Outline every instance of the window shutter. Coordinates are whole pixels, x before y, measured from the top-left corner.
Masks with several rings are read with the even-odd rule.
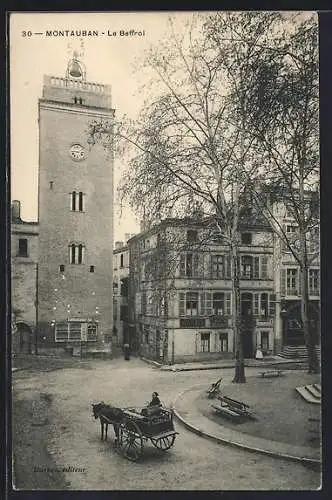
[[[286,269],[281,269],[280,274],[280,290],[282,295],[285,295],[286,293]]]
[[[231,315],[231,293],[227,292],[226,294],[225,292],[225,307],[226,315],[229,316]]]
[[[205,256],[204,275],[207,278],[213,279],[213,272],[212,255],[210,254],[206,254]]]
[[[197,277],[202,275],[201,268],[200,269],[201,260],[199,255],[196,251],[192,256],[192,263],[193,267],[192,274],[193,277]]]
[[[181,254],[180,257],[180,276],[182,277],[186,276],[186,254]]]
[[[254,257],[253,260],[253,277],[255,278],[259,278],[259,257]]]
[[[270,316],[274,316],[275,315],[276,305],[275,303],[276,299],[276,295],[274,294],[270,294],[269,297],[269,314]]]
[[[181,292],[179,294],[179,316],[185,316],[185,293]]]
[[[231,278],[231,258],[230,254],[227,254],[225,260],[225,278],[227,279]]]
[[[255,316],[258,316],[259,314],[259,293],[255,293],[253,294],[254,298],[254,310],[253,312]]]
[[[205,295],[205,314],[208,316],[212,315],[212,293],[210,292],[206,292]]]
[[[266,256],[262,256],[261,259],[261,278],[267,278],[268,276],[268,271],[267,267],[268,263],[268,257]]]
[[[203,316],[205,315],[205,294],[206,293],[202,292],[198,295],[200,296],[200,300],[199,309],[200,313],[199,314]]]
[[[300,269],[297,269],[296,275],[297,291],[298,295],[301,296],[302,294],[302,286],[300,273]]]

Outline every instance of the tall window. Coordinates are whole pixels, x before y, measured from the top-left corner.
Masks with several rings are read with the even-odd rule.
[[[298,295],[298,269],[290,268],[289,267],[286,271],[286,287],[287,295]]]
[[[70,196],[70,202],[71,210],[73,211],[77,211],[82,212],[85,210],[84,203],[85,194],[82,192],[71,191]]]
[[[199,274],[199,257],[198,253],[190,253],[192,252],[188,253],[181,254],[180,259],[180,276],[183,277],[197,277]]]
[[[69,247],[69,262],[72,264],[83,264],[84,260],[84,245],[82,244],[71,244]]]
[[[25,238],[20,238],[19,241],[18,256],[23,257],[28,257],[28,240]]]
[[[268,279],[268,256],[265,255],[259,256],[243,255],[245,256],[241,256],[241,279]]]
[[[124,256],[122,253],[120,256],[120,268],[123,268],[124,266]]]
[[[260,315],[264,317],[268,316],[269,312],[269,307],[268,294],[266,293],[262,293],[261,295],[260,314]]]
[[[259,278],[259,257],[247,256],[242,256],[241,259],[241,278],[246,279]]]
[[[224,333],[219,333],[219,340],[220,352],[228,352],[228,333],[226,332],[222,332]]]
[[[210,333],[201,333],[201,352],[210,352]]]
[[[225,256],[223,255],[213,255],[212,258],[212,277],[215,278],[224,278],[225,276]]]
[[[285,229],[286,231],[286,237],[288,242],[292,244],[296,239],[297,238],[298,228],[296,225],[292,224],[288,224]],[[284,240],[283,244],[283,248],[285,251],[289,251],[289,249],[287,244]]]
[[[275,294],[261,293],[253,293],[253,299],[254,316],[259,316],[263,318],[270,316],[274,316],[275,312]]]
[[[186,295],[186,301],[185,305],[186,309],[186,316],[197,316],[198,312],[198,292],[188,292]]]
[[[93,341],[97,340],[97,325],[95,324],[88,324],[87,331],[87,341]]]
[[[214,278],[230,278],[231,268],[231,260],[229,255],[212,255],[211,258],[211,277]]]
[[[224,293],[218,292],[214,293],[213,294],[213,311],[215,315],[219,315],[220,316],[224,315]]]
[[[309,295],[319,295],[319,270],[317,269],[309,269]]]

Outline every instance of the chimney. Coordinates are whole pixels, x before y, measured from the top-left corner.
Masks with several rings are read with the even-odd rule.
[[[123,242],[121,241],[116,241],[115,244],[115,248],[116,250],[122,248],[123,246]]]
[[[20,201],[16,200],[15,199],[12,203],[11,208],[11,215],[12,221],[19,221],[21,220],[20,213]]]
[[[131,234],[129,233],[125,233],[125,245],[130,238],[131,238]]]

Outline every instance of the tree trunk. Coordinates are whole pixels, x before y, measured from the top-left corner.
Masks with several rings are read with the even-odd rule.
[[[246,383],[245,374],[242,340],[242,332],[240,314],[240,295],[239,272],[239,263],[236,243],[231,245],[232,269],[232,322],[235,350],[235,372],[233,380],[234,383]]]
[[[309,326],[308,311],[309,300],[308,287],[308,266],[301,266],[300,271],[300,277],[302,293],[301,294],[301,319],[305,342],[307,350],[308,358],[308,373],[319,373],[319,363],[315,346],[316,342],[315,341],[314,334],[310,332]]]

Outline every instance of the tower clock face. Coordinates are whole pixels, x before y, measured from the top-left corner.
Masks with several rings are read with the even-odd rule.
[[[85,157],[85,150],[83,146],[79,144],[76,144],[72,145],[69,151],[69,153],[72,159],[76,161],[79,161],[84,159]]]

